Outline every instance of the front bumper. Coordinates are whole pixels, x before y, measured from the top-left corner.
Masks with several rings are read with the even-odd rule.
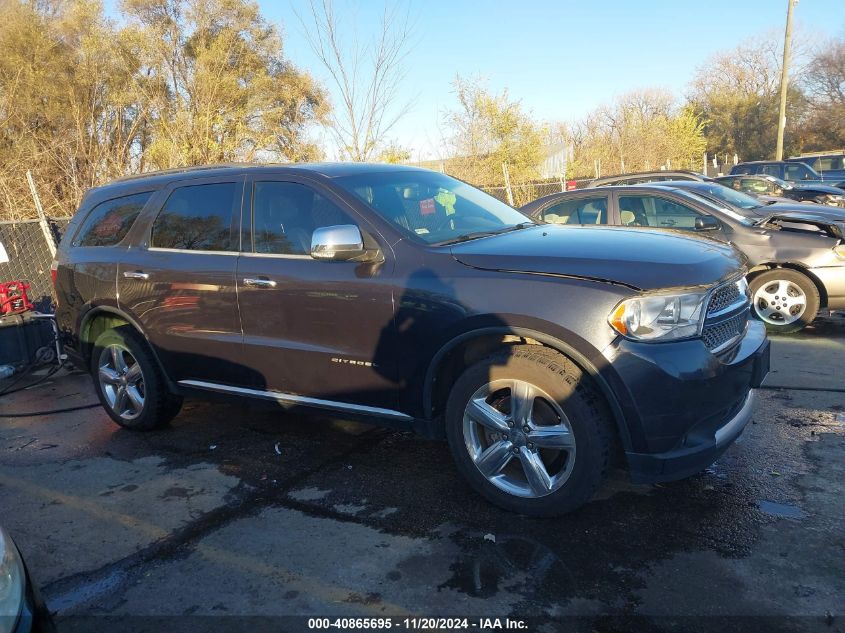
[[[700,340],[660,344],[637,343],[620,340],[604,352],[622,386],[617,388],[630,437],[625,452],[631,477],[634,482],[657,482],[683,478],[703,469],[715,461],[740,434],[752,417],[754,402],[753,388],[759,387],[769,370],[770,347],[762,321],[750,320],[744,336],[733,348],[719,355],[711,354]]]
[[[716,461],[741,434],[752,418],[755,401],[755,390],[750,390],[739,410],[709,437],[694,445],[656,454],[627,453],[627,457],[632,481],[639,483],[651,483],[669,481],[685,478],[699,472]]]

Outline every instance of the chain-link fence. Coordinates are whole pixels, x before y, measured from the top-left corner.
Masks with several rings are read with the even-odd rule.
[[[17,222],[0,222],[0,243],[2,243],[9,258],[8,262],[0,263],[0,283],[15,280],[23,280],[30,284],[29,297],[39,311],[46,312],[52,311],[53,293],[50,272],[52,255],[43,230],[38,220],[28,220]],[[57,244],[70,218],[56,218],[48,221],[54,239]]]
[[[563,191],[579,188],[585,185],[591,179],[584,179],[575,181],[571,180],[563,182],[559,180],[524,184],[512,184],[510,188],[514,206],[518,208],[536,199]],[[480,188],[489,194],[506,203],[510,203],[507,186],[481,186]]]

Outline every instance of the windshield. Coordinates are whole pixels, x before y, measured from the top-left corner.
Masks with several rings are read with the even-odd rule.
[[[730,207],[721,203],[706,193],[689,190],[684,190],[682,193],[707,206],[714,211],[716,216],[726,216],[746,226],[751,226],[756,224],[760,218],[751,213],[746,213],[746,209],[735,207]]]
[[[750,210],[758,207],[763,206],[759,199],[749,194],[737,191],[719,184],[714,184],[698,185],[690,189],[695,193],[704,194],[707,196],[729,204],[740,209]]]
[[[467,184],[440,173],[424,171],[397,171],[372,173],[336,178],[333,182],[353,194],[398,228],[402,233],[430,244],[440,244],[483,236],[534,224],[528,217],[493,197]]]

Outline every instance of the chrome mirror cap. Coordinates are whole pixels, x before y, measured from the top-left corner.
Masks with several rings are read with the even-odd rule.
[[[363,238],[359,228],[354,225],[337,225],[318,228],[313,232],[311,244],[311,256],[316,259],[325,260],[350,260],[364,255],[366,251],[363,242]]]

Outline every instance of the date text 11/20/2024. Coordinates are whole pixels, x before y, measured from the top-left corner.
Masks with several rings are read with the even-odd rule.
[[[308,628],[312,630],[388,630],[392,629],[403,630],[429,630],[433,631],[456,630],[495,631],[500,630],[527,630],[528,626],[526,622],[520,619],[504,618],[445,618],[441,617],[371,618],[351,618],[308,618]]]

